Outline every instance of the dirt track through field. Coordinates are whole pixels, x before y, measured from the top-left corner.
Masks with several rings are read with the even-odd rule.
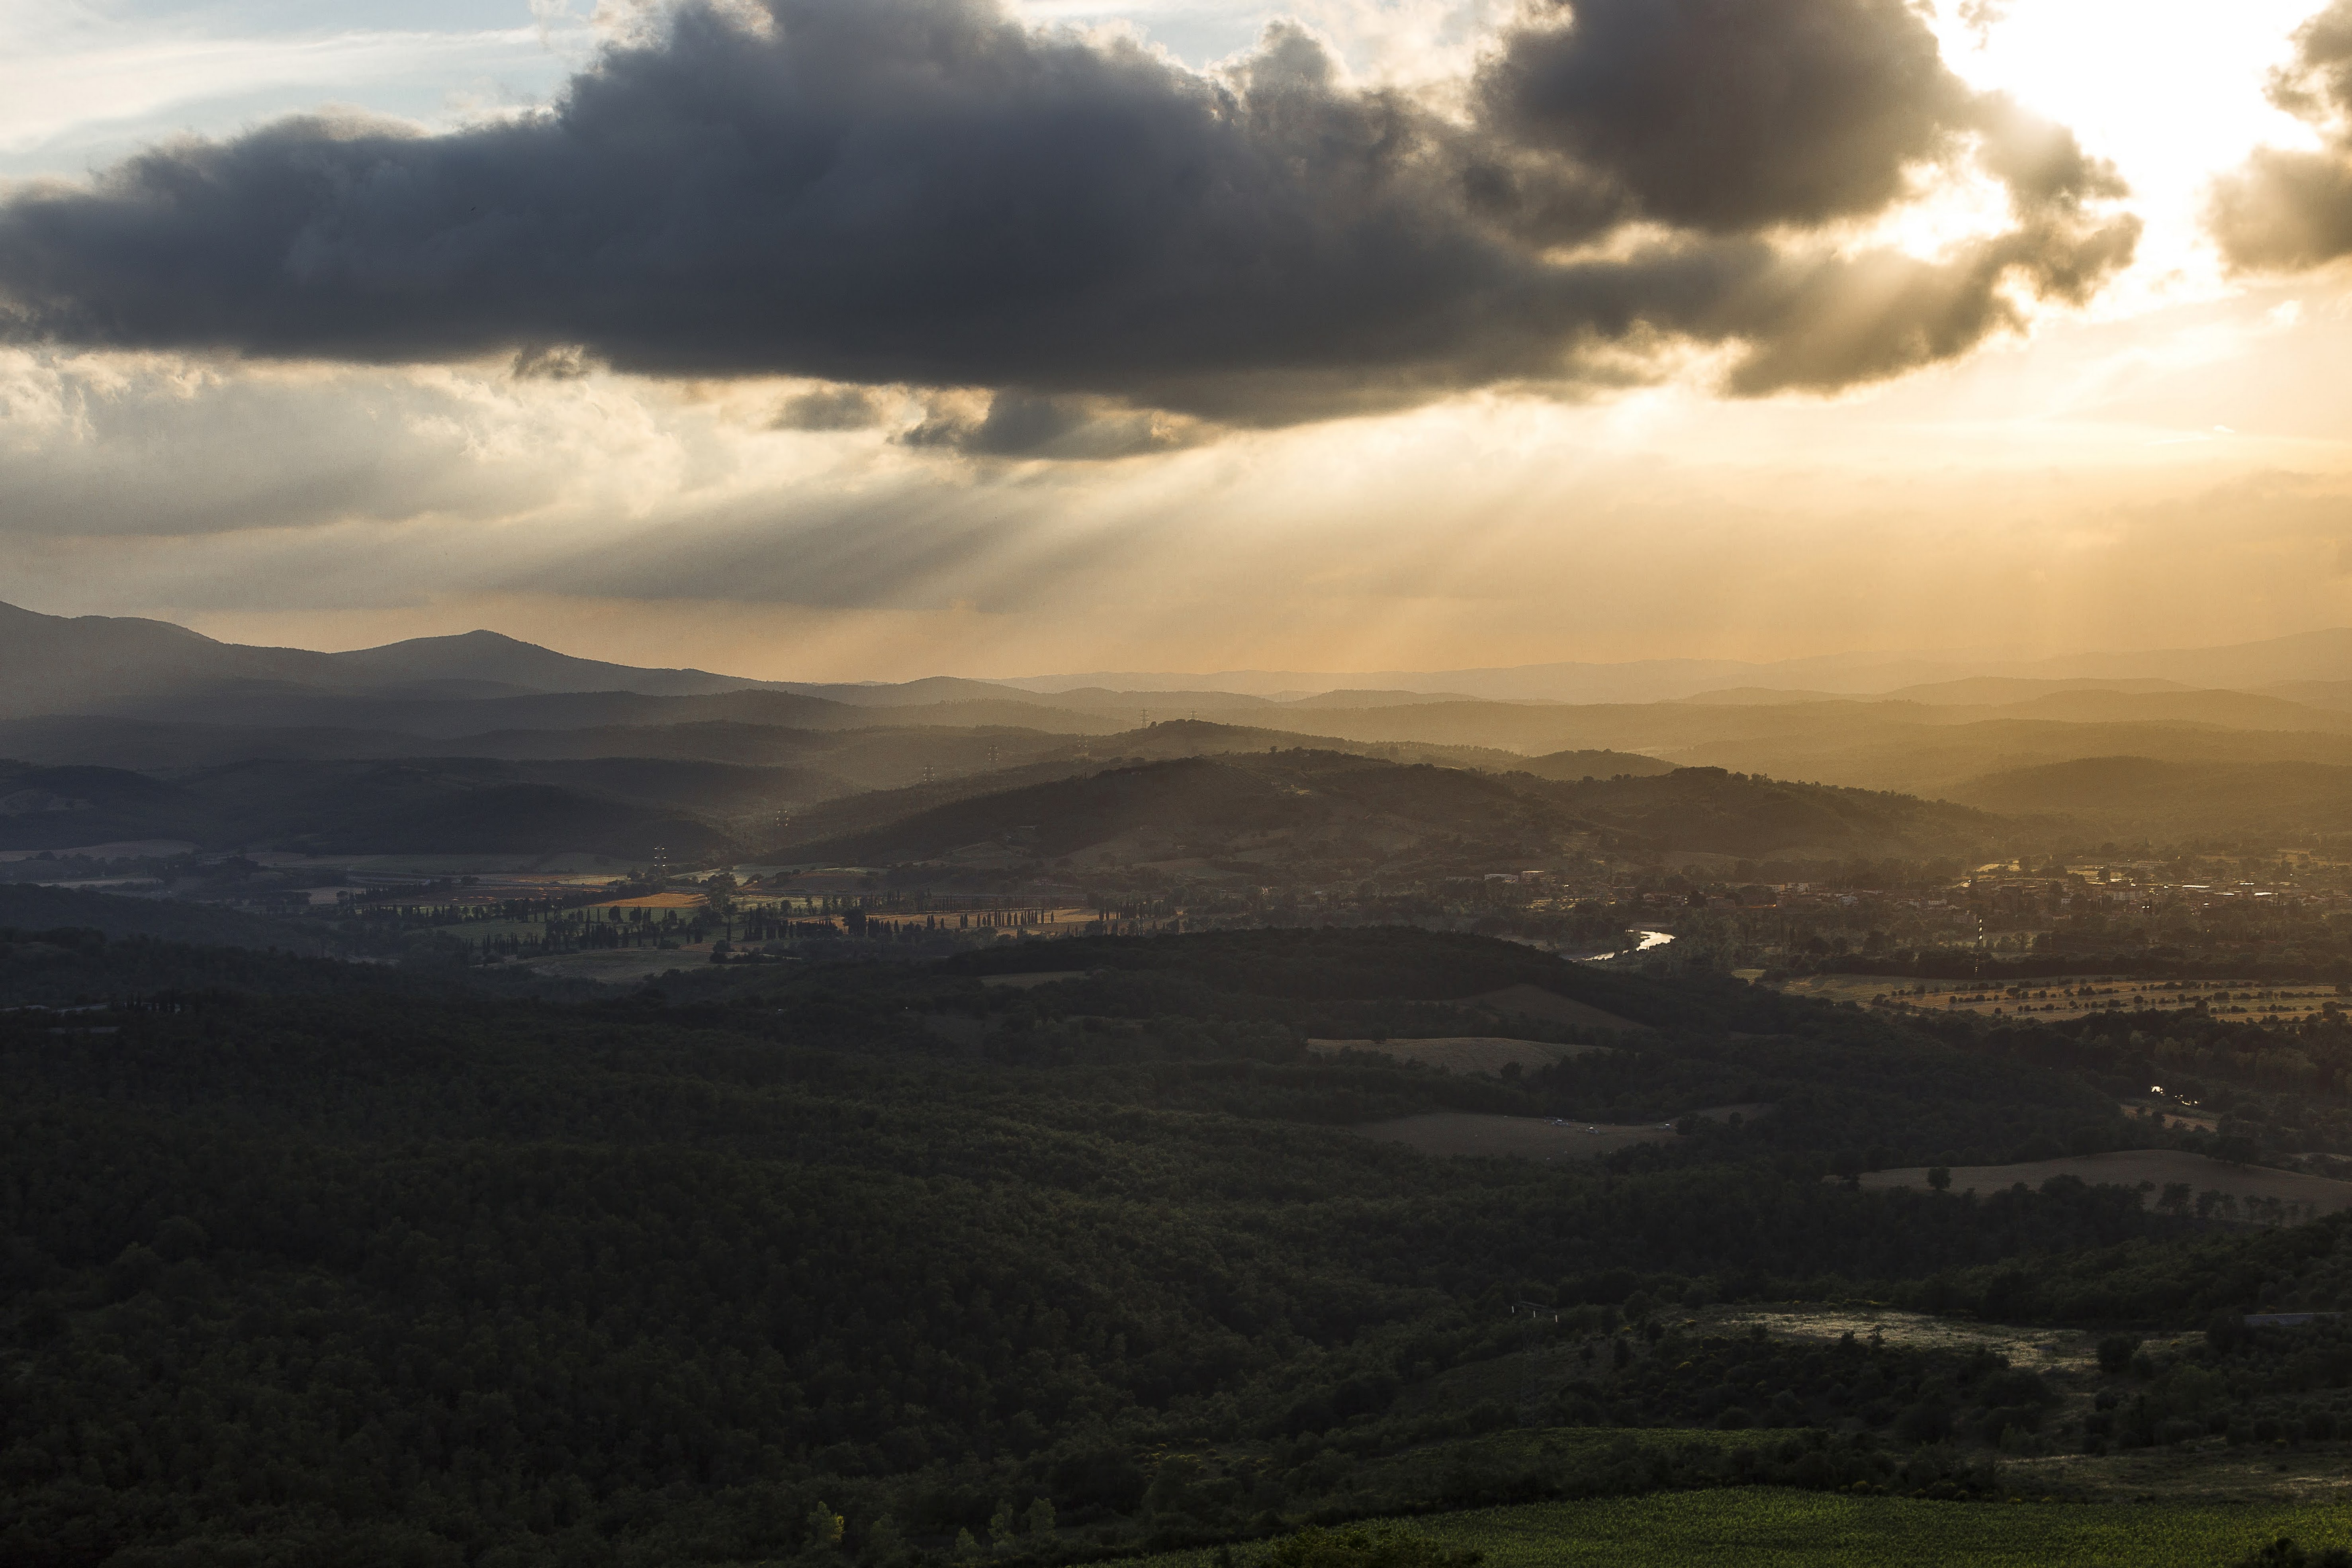
[[[1403,1144],[1429,1155],[1515,1155],[1543,1160],[1591,1159],[1642,1142],[1671,1143],[1680,1137],[1670,1125],[1648,1124],[1627,1125],[1552,1121],[1546,1119],[1466,1112],[1435,1112],[1361,1125],[1354,1130],[1365,1136]],[[1750,1120],[1769,1110],[1769,1105],[1749,1104],[1709,1108],[1696,1114],[1718,1121],[1737,1112]]]
[[[1069,980],[1085,978],[1089,972],[1081,970],[1058,971],[987,975],[981,977],[980,984],[984,987],[1027,989]]]
[[[1604,1047],[1590,1045],[1571,1045],[1494,1037],[1450,1037],[1424,1038],[1349,1039],[1308,1039],[1307,1047],[1317,1055],[1335,1055],[1343,1051],[1362,1051],[1432,1067],[1449,1072],[1495,1073],[1510,1064],[1530,1071],[1561,1059]]]

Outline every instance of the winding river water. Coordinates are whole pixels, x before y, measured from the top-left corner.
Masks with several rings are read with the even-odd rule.
[[[1675,939],[1674,933],[1649,930],[1638,930],[1634,932],[1639,940],[1633,947],[1611,952],[1577,955],[1577,962],[1605,963],[1652,951],[1671,943]]]

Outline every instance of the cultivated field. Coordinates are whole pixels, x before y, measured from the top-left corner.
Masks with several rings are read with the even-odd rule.
[[[1668,1124],[1632,1125],[1557,1122],[1546,1119],[1466,1112],[1436,1112],[1360,1125],[1354,1130],[1368,1137],[1401,1143],[1429,1155],[1513,1155],[1547,1160],[1595,1158],[1642,1142],[1671,1142],[1681,1136]],[[1769,1106],[1749,1104],[1710,1108],[1696,1114],[1719,1120],[1737,1112],[1749,1119],[1769,1110]]]
[[[705,895],[698,893],[677,892],[663,892],[654,894],[598,903],[587,907],[595,910],[620,909],[642,909],[655,910],[683,910],[702,908],[707,901]]]
[[[710,942],[681,945],[674,949],[641,948],[591,951],[529,957],[516,966],[548,978],[593,981],[611,984],[627,984],[658,977],[676,968],[697,973],[709,964]]]
[[[1307,1039],[1307,1049],[1318,1055],[1333,1055],[1345,1051],[1368,1051],[1453,1072],[1496,1073],[1511,1064],[1528,1071],[1601,1047],[1588,1045],[1571,1045],[1496,1037],[1449,1037],[1423,1038],[1350,1039]]]
[[[1706,1564],[1710,1568],[2223,1568],[2283,1533],[2307,1548],[2352,1542],[2352,1522],[2341,1507],[2317,1503],[1948,1502],[1743,1487],[1603,1500],[1541,1503],[1425,1516],[1399,1526],[1446,1544],[1481,1550],[1486,1568],[1641,1568],[1649,1564]],[[1140,1568],[1202,1568],[1212,1554],[1203,1551],[1143,1559]],[[1239,1568],[1249,1568],[1259,1548],[1235,1552]]]
[[[1524,983],[1461,1000],[1463,1005],[1484,1007],[1496,1012],[1558,1023],[1622,1030],[1641,1029],[1643,1026],[1594,1006],[1559,995],[1535,984]]]
[[[2252,1198],[2310,1205],[2315,1215],[2352,1208],[2352,1183],[2250,1165],[2234,1165],[2203,1155],[2163,1149],[2120,1152],[2003,1165],[1952,1167],[1950,1191],[1990,1193],[2021,1183],[2034,1187],[2055,1175],[2072,1175],[2092,1184],[2150,1188],[2150,1201],[2169,1184],[2187,1184],[2192,1192],[2219,1191],[2242,1200]],[[1927,1186],[1925,1167],[1867,1173],[1859,1179],[1865,1187]]]

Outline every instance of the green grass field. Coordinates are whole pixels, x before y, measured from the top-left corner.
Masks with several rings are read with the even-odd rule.
[[[1486,1509],[1411,1520],[1402,1528],[1485,1552],[1485,1568],[1582,1568],[1586,1565],[1706,1564],[1713,1568],[2225,1568],[2281,1533],[2306,1547],[2352,1543],[2352,1510],[2316,1504],[2015,1503],[1942,1502],[1746,1488]],[[1146,1560],[1150,1568],[1197,1568],[1210,1554],[1192,1552]],[[1247,1568],[1252,1555],[1244,1550],[1234,1555]]]

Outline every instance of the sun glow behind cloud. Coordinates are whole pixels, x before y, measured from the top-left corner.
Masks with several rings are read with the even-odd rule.
[[[0,593],[46,609],[172,614],[223,636],[344,646],[487,624],[599,656],[810,678],[1009,672],[1055,668],[1391,667],[2003,641],[2021,649],[2249,637],[2347,618],[2352,474],[2334,381],[2352,335],[2327,289],[2252,289],[2225,280],[2196,223],[2209,181],[2256,143],[2307,141],[2262,94],[2308,3],[2200,7],[2044,0],[2012,5],[1979,42],[1948,3],[1937,23],[1948,61],[1974,87],[2004,89],[2117,163],[2148,226],[2137,264],[2087,313],[2045,310],[2031,341],[1998,338],[1962,362],[1840,395],[1727,403],[1709,389],[1727,355],[1697,355],[1668,384],[1554,398],[1488,390],[1405,414],[1231,436],[1196,449],[1097,464],[982,461],[891,443],[889,428],[774,429],[795,383],[515,380],[495,364],[404,370],[201,366],[172,355],[80,355],[79,389],[21,363],[0,432],[9,564]],[[1490,5],[1319,3],[1299,7],[1363,79],[1418,83],[1463,69]],[[1025,7],[1039,21],[1125,22],[1202,65],[1246,44],[1270,11],[1218,3]],[[1963,180],[1889,229],[1923,252],[2000,226],[2001,191]],[[37,524],[100,494],[118,499],[108,527]],[[0,140],[33,124],[0,93]],[[88,114],[154,112],[93,91]],[[362,72],[318,94],[370,102]],[[47,112],[38,145],[79,144]]]
[[[2012,0],[1987,29],[1976,29],[1949,1],[1938,8],[1937,29],[1948,64],[1974,87],[2007,90],[2028,107],[2071,127],[2088,152],[2112,160],[2133,188],[2129,205],[2147,223],[2134,275],[2100,307],[2109,313],[2147,308],[2167,299],[2209,295],[2220,288],[2218,258],[2198,224],[2212,179],[2235,165],[2257,144],[2308,145],[2310,131],[2266,100],[2268,73],[2291,57],[2290,35],[2316,7],[2313,0],[2236,0],[2223,6],[2186,0]]]

